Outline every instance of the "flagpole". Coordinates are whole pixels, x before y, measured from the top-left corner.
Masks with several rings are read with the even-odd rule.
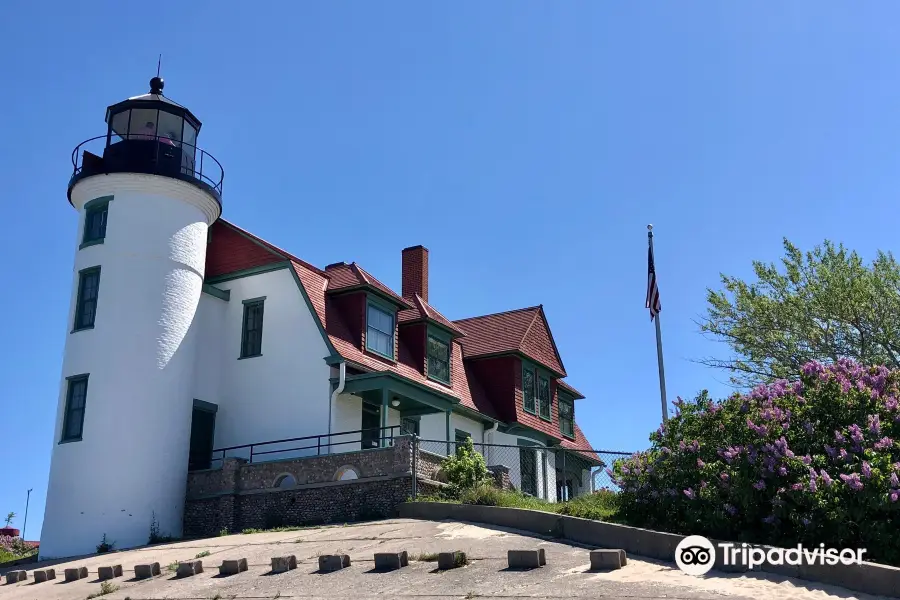
[[[668,416],[664,367],[662,347],[660,316],[658,312],[655,316],[655,326],[657,350],[659,379],[662,414],[662,419],[664,423],[668,420]],[[653,252],[653,241],[652,224],[648,224],[648,242],[651,253]]]

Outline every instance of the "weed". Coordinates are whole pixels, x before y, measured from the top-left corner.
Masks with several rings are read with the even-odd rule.
[[[179,565],[178,561],[174,561],[167,566],[167,570],[172,573],[178,572],[177,571]]]
[[[199,559],[205,557],[210,556],[210,552],[208,551],[202,551],[195,556],[196,559]]]
[[[439,556],[438,553],[433,552],[431,553],[421,553],[416,556],[414,556],[412,560],[416,561],[425,562],[433,562],[437,561]]]
[[[217,594],[210,599],[213,600],[221,600],[222,598],[221,594],[219,593],[215,593]]]
[[[150,532],[148,540],[148,544],[154,544],[171,542],[176,540],[176,537],[161,534],[159,523],[153,510],[151,518]]]
[[[101,543],[96,546],[96,553],[108,553],[114,549],[115,541],[109,542],[105,533],[104,533],[102,537]]]
[[[467,593],[465,597],[468,600],[469,600],[478,596],[479,595],[474,592],[471,591]]]
[[[115,585],[108,581],[105,581],[101,583],[99,592],[91,594],[86,597],[86,600],[90,600],[97,597],[109,594],[116,592],[120,588],[116,585]],[[127,597],[125,600],[129,600]]]
[[[223,528],[218,532],[218,536],[221,537],[222,537],[230,535],[229,531],[227,528]]]

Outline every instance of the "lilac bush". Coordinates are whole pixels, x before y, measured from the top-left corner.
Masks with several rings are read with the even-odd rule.
[[[863,367],[847,359],[828,366],[813,361],[804,366],[800,381],[778,381],[720,401],[711,400],[705,391],[692,401],[676,400],[676,414],[651,435],[652,448],[616,462],[609,472],[620,489],[620,516],[631,524],[722,539],[783,545],[802,544],[868,548],[867,558],[900,566],[900,444],[900,371],[881,366]]]

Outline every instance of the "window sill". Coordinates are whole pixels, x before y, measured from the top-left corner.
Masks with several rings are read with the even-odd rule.
[[[380,358],[387,360],[393,363],[396,363],[395,357],[384,354],[372,349],[368,348],[365,349],[365,353]]]
[[[94,329],[94,325],[88,325],[90,326],[86,326],[74,329],[70,332],[71,334],[83,331],[90,330]]]
[[[528,414],[535,416],[537,416],[537,414],[536,410],[530,410],[523,406],[523,411]]]
[[[58,442],[58,445],[82,441],[82,437],[79,437],[75,438],[63,439]]]
[[[240,356],[239,355],[238,360],[240,360],[255,358],[264,356],[260,353],[256,354],[244,356]]]
[[[550,423],[552,423],[552,417],[548,417],[541,415],[539,415],[539,418],[543,421]]]
[[[105,244],[104,243],[105,238],[98,238],[100,239],[85,241],[79,245],[79,250],[87,247],[101,244]]]
[[[445,381],[435,377],[433,377],[429,375],[427,378],[428,380],[439,384],[452,389],[452,385],[451,381]]]
[[[576,439],[575,435],[573,433],[572,435],[562,432],[561,431],[561,435],[565,438],[571,441],[575,441]]]

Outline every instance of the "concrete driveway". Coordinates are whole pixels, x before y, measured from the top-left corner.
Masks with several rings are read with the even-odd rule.
[[[54,563],[58,579],[34,585],[32,571],[42,565],[27,565],[28,582],[0,586],[0,600],[82,600],[101,591],[96,569],[107,564],[122,564],[126,575],[112,582],[120,588],[105,599],[206,599],[321,598],[361,600],[392,598],[444,599],[457,598],[537,598],[720,599],[828,600],[832,598],[875,599],[845,590],[771,575],[723,574],[714,571],[701,579],[682,574],[673,564],[630,557],[628,566],[615,572],[589,573],[588,549],[511,530],[454,522],[435,522],[398,519],[359,524],[331,526],[287,532],[236,535],[162,545]],[[525,571],[506,571],[506,551],[544,547],[548,564],[543,568]],[[467,567],[443,572],[436,571],[436,562],[417,560],[427,554],[453,550],[464,550],[473,560]],[[410,566],[392,573],[373,572],[373,553],[407,550],[411,558]],[[175,561],[191,559],[203,551],[204,574],[177,580],[166,566]],[[341,552],[351,556],[352,567],[335,573],[318,574],[317,556]],[[275,575],[268,574],[271,556],[295,554],[299,562],[297,570]],[[223,559],[248,558],[249,571],[228,577],[219,577],[217,568]],[[164,575],[149,580],[133,581],[134,564],[160,562]],[[63,568],[87,565],[90,577],[76,582],[64,583]]]

